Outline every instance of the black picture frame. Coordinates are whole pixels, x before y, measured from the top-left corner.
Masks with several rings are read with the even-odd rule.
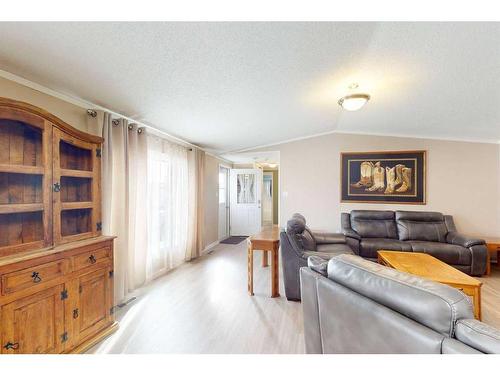
[[[414,151],[388,151],[366,152],[341,152],[341,202],[345,203],[352,202],[363,203],[426,204],[426,150],[418,150]]]

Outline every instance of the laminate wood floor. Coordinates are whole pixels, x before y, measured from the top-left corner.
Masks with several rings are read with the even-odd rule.
[[[136,300],[117,312],[116,316],[120,323],[120,330],[88,351],[88,353],[285,353],[304,353],[302,311],[300,303],[287,301],[284,296],[283,279],[280,274],[280,298],[270,298],[270,267],[261,268],[261,252],[254,252],[254,297],[247,295],[246,250],[246,241],[236,245],[217,245],[212,253],[180,267],[155,281],[141,292]],[[491,276],[480,278],[483,283],[482,293],[483,322],[500,329],[500,269],[493,265]]]
[[[110,337],[88,351],[88,353],[278,353],[304,353],[302,313],[301,303],[287,301],[284,295],[283,281],[280,274],[280,298],[269,298],[271,290],[270,267],[261,268],[261,252],[254,252],[254,296],[250,297],[247,292],[247,263],[246,240],[237,245],[218,244],[213,252],[196,260],[183,265],[155,281],[141,292],[137,299],[126,307],[117,311],[116,316],[120,324],[119,330]]]

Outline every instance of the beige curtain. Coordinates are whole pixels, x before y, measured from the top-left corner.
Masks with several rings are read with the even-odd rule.
[[[147,252],[145,247],[147,243],[147,211],[144,203],[147,198],[147,139],[144,128],[138,129],[135,124],[130,124],[125,120],[113,121],[110,114],[105,113],[103,120],[103,134],[104,140],[102,161],[103,165],[102,191],[103,201],[103,234],[117,236],[115,243],[115,270],[114,274],[115,296],[115,303],[122,302],[127,298],[128,294],[146,282]]]
[[[189,222],[188,229],[188,244],[186,254],[186,260],[190,260],[200,256],[203,249],[203,245],[204,199],[204,175],[205,153],[204,151],[197,149],[192,149],[188,154],[189,186],[189,213],[188,218]]]

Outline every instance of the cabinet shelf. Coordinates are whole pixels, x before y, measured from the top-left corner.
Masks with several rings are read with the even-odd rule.
[[[61,169],[60,171],[60,175],[63,176],[71,177],[88,178],[93,178],[94,176],[94,172],[92,171],[77,170],[69,169]]]
[[[62,202],[61,205],[61,210],[67,210],[82,209],[86,209],[93,208],[93,202],[89,201],[87,202]]]
[[[44,209],[44,204],[42,203],[32,203],[30,204],[10,204],[0,205],[0,214],[6,214],[21,213],[32,212],[43,211]]]
[[[43,175],[45,173],[44,168],[45,167],[39,166],[31,166],[12,164],[0,164],[0,172],[8,173],[25,174]]]

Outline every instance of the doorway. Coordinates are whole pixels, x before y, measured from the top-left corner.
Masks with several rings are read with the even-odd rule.
[[[219,165],[219,190],[218,194],[219,202],[219,208],[218,239],[219,241],[225,239],[230,235],[229,231],[230,227],[229,186],[229,178],[230,170],[227,166]]]

